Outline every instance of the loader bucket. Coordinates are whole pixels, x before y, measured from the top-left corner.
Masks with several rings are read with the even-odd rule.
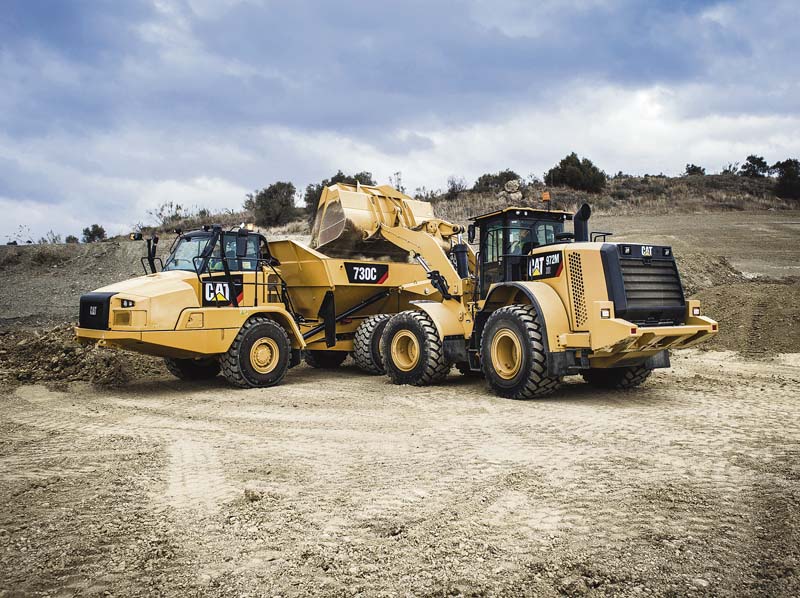
[[[375,187],[371,186],[337,184],[323,190],[319,203],[312,231],[311,246],[322,253],[334,257],[351,258],[358,257],[404,261],[408,254],[380,237],[380,225],[414,227],[434,217],[430,203],[415,200],[388,186]]]

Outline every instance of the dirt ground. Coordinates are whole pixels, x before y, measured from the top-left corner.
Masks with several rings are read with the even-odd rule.
[[[447,385],[428,389],[390,386],[383,377],[366,377],[350,365],[333,374],[301,366],[290,373],[285,384],[275,389],[234,391],[220,382],[189,385],[165,378],[137,382],[109,391],[73,383],[63,393],[40,386],[18,386],[0,401],[0,505],[0,585],[8,595],[359,595],[797,595],[800,590],[800,418],[798,362],[778,359],[763,364],[740,360],[731,353],[681,352],[672,371],[657,373],[641,390],[627,393],[595,391],[585,384],[571,384],[555,398],[531,402],[506,401],[486,394],[482,381],[453,376]]]
[[[722,326],[718,338],[706,349],[674,352],[672,370],[658,371],[639,390],[624,392],[598,391],[582,383],[571,383],[551,399],[523,402],[500,400],[487,392],[482,381],[452,374],[445,385],[423,389],[393,386],[383,377],[364,376],[349,361],[334,373],[297,366],[279,388],[235,391],[219,379],[206,383],[179,383],[152,359],[73,345],[69,328],[79,293],[137,273],[140,245],[123,242],[50,251],[46,248],[0,248],[0,268],[7,282],[0,295],[0,596],[354,596],[532,595],[537,596],[800,596],[800,301],[798,213],[702,214],[688,233],[691,216],[616,218],[617,240],[668,242],[676,248],[684,282]]]

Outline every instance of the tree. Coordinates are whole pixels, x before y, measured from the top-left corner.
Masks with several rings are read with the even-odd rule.
[[[407,192],[402,182],[402,171],[398,171],[389,176],[389,181],[390,185],[402,193]]]
[[[275,226],[284,224],[294,219],[297,213],[294,203],[294,198],[297,191],[291,182],[277,182],[267,187],[247,195],[246,205],[252,206],[256,223],[260,226]]]
[[[79,238],[74,235],[67,235],[66,239],[65,237],[65,242],[68,244],[75,244],[79,243]]]
[[[800,161],[796,159],[788,159],[781,162],[778,162],[771,167],[771,171],[778,176],[775,192],[778,197],[786,199],[800,199]]]
[[[701,176],[706,174],[705,168],[694,164],[687,164],[684,172],[684,176],[690,176],[697,175]]]
[[[456,199],[460,193],[464,192],[467,188],[465,179],[463,177],[451,176],[447,180],[447,190],[445,194],[445,199],[450,200]]]
[[[739,172],[741,176],[752,178],[765,178],[769,171],[769,166],[763,157],[754,155],[749,155],[744,164],[741,165]]]
[[[545,174],[544,181],[549,186],[567,186],[577,190],[598,193],[604,189],[607,178],[606,173],[599,169],[587,158],[580,159],[574,152],[567,156]]]
[[[102,241],[106,239],[106,233],[105,228],[97,224],[92,224],[91,226],[83,229],[82,234],[82,241],[85,243],[92,243]]]
[[[354,185],[358,184],[365,185],[376,185],[372,177],[372,173],[365,171],[357,173],[351,176],[345,174],[342,170],[338,170],[337,173],[330,178],[315,184],[309,184],[306,188],[304,195],[304,203],[309,216],[309,220],[313,221],[322,192],[324,188],[339,183]]]
[[[515,172],[509,169],[505,169],[495,174],[487,173],[482,175],[478,178],[473,186],[472,190],[476,192],[497,192],[503,189],[504,185],[511,180],[518,180],[522,178]]]

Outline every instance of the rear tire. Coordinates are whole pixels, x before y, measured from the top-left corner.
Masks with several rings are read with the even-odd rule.
[[[305,360],[308,365],[314,368],[323,369],[333,369],[337,368],[344,362],[347,357],[347,352],[341,351],[317,350],[307,350],[302,353]]]
[[[452,366],[445,356],[442,342],[431,318],[425,312],[407,311],[393,316],[387,323],[381,339],[381,349],[386,373],[394,384],[406,384],[421,386],[434,384],[445,378]]]
[[[600,388],[611,389],[627,389],[637,387],[644,383],[651,374],[652,370],[641,365],[633,366],[614,368],[598,368],[587,370],[582,372],[582,376],[587,383]]]
[[[380,347],[382,335],[388,322],[391,318],[392,314],[378,314],[365,319],[358,327],[354,336],[354,342],[353,357],[356,364],[362,371],[373,375],[386,374]]]
[[[207,358],[189,359],[182,359],[164,358],[164,362],[168,371],[176,377],[182,380],[205,380],[212,379],[220,373],[220,366],[219,359],[215,357],[205,357]]]
[[[482,368],[489,386],[498,396],[514,399],[529,399],[543,397],[557,390],[562,382],[560,378],[547,375],[547,356],[543,339],[545,331],[532,305],[511,305],[499,309],[492,313],[485,326],[481,341]]]
[[[255,316],[247,320],[238,333],[227,353],[221,357],[220,362],[223,375],[232,385],[244,388],[253,387],[268,387],[280,383],[288,370],[291,357],[291,343],[285,330],[276,322],[264,316]]]

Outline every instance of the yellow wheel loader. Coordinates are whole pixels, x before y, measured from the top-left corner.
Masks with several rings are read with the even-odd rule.
[[[99,289],[81,296],[77,340],[163,357],[168,370],[180,379],[205,379],[221,373],[231,384],[242,387],[275,386],[303,356],[309,365],[320,368],[338,367],[351,352],[358,367],[371,374],[384,373],[379,340],[390,315],[412,308],[414,299],[442,300],[441,291],[429,278],[422,260],[409,260],[409,250],[398,247],[390,238],[399,234],[421,252],[435,254],[434,260],[449,260],[453,252],[475,264],[474,255],[459,239],[463,228],[435,218],[429,203],[416,201],[390,187],[336,185],[323,191],[310,248],[289,240],[268,241],[265,236],[242,227],[225,230],[218,226],[205,226],[200,230],[178,233],[164,262],[157,257],[158,237],[147,239],[147,255],[141,259],[146,275]]]
[[[413,301],[414,309],[392,316],[382,333],[381,348],[386,371],[395,384],[427,385],[441,381],[455,364],[462,373],[483,374],[492,390],[500,396],[522,400],[552,394],[566,375],[582,375],[587,382],[605,388],[630,388],[641,384],[655,368],[670,367],[668,349],[693,346],[717,334],[717,323],[701,314],[700,302],[686,299],[670,246],[606,242],[610,233],[588,233],[589,207],[586,203],[574,216],[568,212],[511,207],[475,217],[469,228],[469,242],[477,242],[477,276],[462,262],[438,259],[435,268],[424,262],[433,258],[427,254],[422,261],[442,299]],[[564,231],[565,222],[574,220],[574,232]],[[399,246],[414,250],[404,239],[395,239]]]

